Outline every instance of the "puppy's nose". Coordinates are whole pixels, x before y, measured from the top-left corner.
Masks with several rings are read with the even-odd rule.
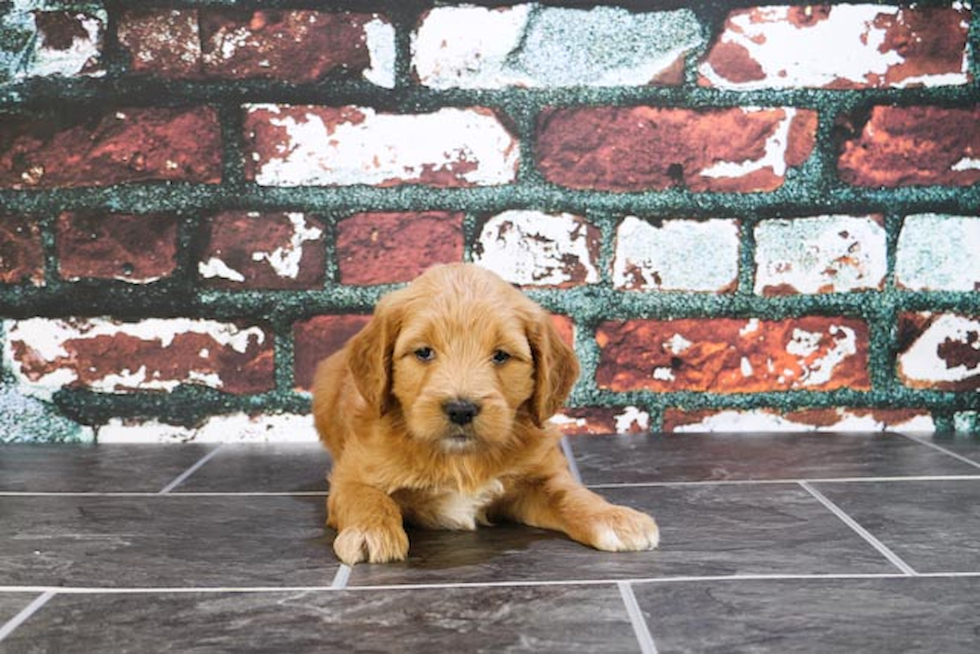
[[[471,401],[463,400],[452,400],[443,404],[443,408],[452,423],[462,426],[466,425],[472,422],[480,410],[479,406]]]

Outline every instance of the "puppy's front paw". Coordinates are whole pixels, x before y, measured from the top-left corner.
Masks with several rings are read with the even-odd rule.
[[[592,517],[590,545],[602,551],[639,551],[655,549],[659,543],[659,530],[656,523],[650,516],[627,507],[613,506],[608,510]]]
[[[336,538],[333,545],[335,552],[340,560],[345,564],[352,565],[362,562],[381,563],[406,560],[409,544],[407,535],[401,526],[391,528],[383,527],[360,528],[350,527],[341,531]]]

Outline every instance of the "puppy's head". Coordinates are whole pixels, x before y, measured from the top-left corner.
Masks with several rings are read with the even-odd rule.
[[[432,268],[407,287],[381,299],[369,324],[350,343],[348,364],[361,395],[381,415],[391,412],[402,421],[411,437],[429,443],[443,452],[468,452],[506,443],[513,438],[515,420],[528,420],[540,426],[561,407],[578,375],[579,367],[573,351],[562,341],[546,312],[493,273],[472,265],[456,264]]]

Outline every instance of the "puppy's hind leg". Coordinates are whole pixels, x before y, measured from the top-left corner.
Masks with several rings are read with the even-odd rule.
[[[347,482],[332,485],[328,501],[328,525],[337,529],[339,533],[334,542],[335,553],[342,562],[351,565],[361,562],[379,563],[406,560],[409,545],[408,538],[403,526],[403,519],[398,505],[385,493],[367,484]]]

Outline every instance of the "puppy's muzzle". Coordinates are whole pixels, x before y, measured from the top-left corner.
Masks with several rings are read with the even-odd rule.
[[[465,426],[470,424],[480,412],[480,407],[476,403],[466,400],[459,399],[449,401],[443,404],[442,407],[447,416],[452,423],[459,426]]]

